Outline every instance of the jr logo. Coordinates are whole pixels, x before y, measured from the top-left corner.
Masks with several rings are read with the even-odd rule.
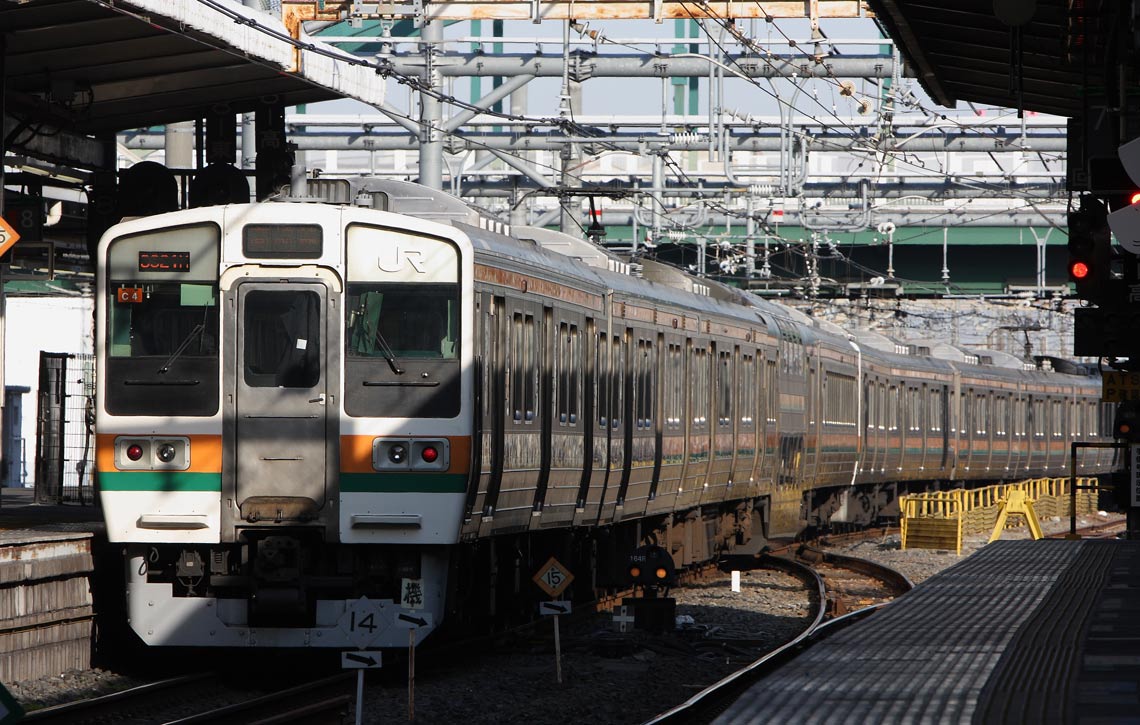
[[[396,273],[402,271],[406,265],[411,266],[414,271],[419,274],[424,274],[426,271],[423,265],[422,251],[411,249],[402,250],[397,246],[392,248],[391,254],[386,258],[384,256],[378,257],[378,266],[380,270],[389,273]]]

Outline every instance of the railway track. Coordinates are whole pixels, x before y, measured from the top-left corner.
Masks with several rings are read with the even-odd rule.
[[[293,723],[311,723],[315,725],[339,725],[346,721],[352,698],[352,675],[341,674],[282,688],[264,695],[241,698],[238,692],[224,703],[211,702],[213,694],[223,684],[218,674],[200,673],[170,678],[110,694],[49,707],[28,713],[22,721],[36,725],[79,725],[112,721],[120,723],[163,723],[167,725],[271,725]]]
[[[1088,526],[1077,528],[1076,533],[1080,538],[1091,539],[1108,539],[1117,538],[1119,534],[1123,533],[1127,528],[1125,519],[1121,519],[1095,524]],[[1047,535],[1047,538],[1068,538],[1071,534],[1067,531]]]
[[[800,578],[811,591],[818,592],[813,597],[820,603],[815,620],[799,637],[783,646],[765,654],[754,662],[707,688],[680,705],[648,721],[646,725],[711,722],[727,704],[733,701],[752,684],[790,660],[805,647],[867,616],[914,586],[907,577],[889,567],[871,561],[824,551],[823,546],[840,542],[848,543],[874,537],[865,531],[850,534],[830,535],[812,545],[790,544],[775,548],[761,561],[766,565],[775,566]],[[1121,520],[1081,527],[1077,533],[1083,538],[1114,538],[1125,528],[1125,522]],[[1069,532],[1058,532],[1048,537],[1065,538]],[[735,568],[746,568],[747,563],[734,561]],[[898,529],[883,529],[883,535]],[[812,576],[819,581],[812,585]]]
[[[817,609],[810,625],[795,639],[763,655],[746,666],[701,691],[683,703],[649,720],[645,725],[710,722],[729,704],[754,683],[788,661],[809,644],[867,615],[913,587],[909,579],[895,570],[872,561],[830,553],[808,546],[799,546],[794,556],[782,555],[730,559],[726,564],[734,568],[769,567],[780,569],[800,579],[811,593]]]
[[[913,585],[907,577],[889,567],[864,559],[836,554],[806,545],[799,548],[796,553],[797,557],[811,566],[824,578],[826,594],[826,614],[829,619],[865,608],[888,602],[912,589]]]

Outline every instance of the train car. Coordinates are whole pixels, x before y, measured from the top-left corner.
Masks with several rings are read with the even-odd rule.
[[[647,543],[663,546],[681,567],[813,527],[867,523],[888,515],[899,490],[1063,472],[1068,442],[1107,430],[1098,408],[1099,382],[1077,370],[1012,369],[976,353],[887,348],[734,289],[646,260],[637,267],[582,240],[541,229],[506,229],[452,197],[401,181],[310,181],[311,198],[196,208],[122,221],[99,244],[97,278],[97,480],[110,540],[124,545],[130,625],[146,644],[239,647],[397,647],[420,641],[441,624],[495,624],[532,611],[539,594],[530,577],[553,555],[576,575],[567,597],[585,599],[622,584],[625,556]],[[1105,470],[1110,461],[1089,459],[1085,471]]]

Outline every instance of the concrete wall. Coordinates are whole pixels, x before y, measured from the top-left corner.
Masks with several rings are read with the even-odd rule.
[[[10,297],[7,301],[6,320],[5,371],[5,384],[9,386],[19,385],[31,387],[31,392],[24,396],[22,422],[25,457],[24,466],[27,471],[26,486],[34,484],[35,437],[39,371],[39,356],[41,351],[60,353],[93,353],[93,299],[81,297]]]

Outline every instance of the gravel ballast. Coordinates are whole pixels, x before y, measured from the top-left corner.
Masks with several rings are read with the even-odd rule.
[[[425,655],[415,681],[414,708],[416,722],[473,725],[508,723],[639,723],[679,703],[756,657],[751,643],[770,650],[797,635],[806,625],[811,603],[800,582],[787,574],[769,570],[742,572],[741,592],[732,592],[728,574],[673,591],[682,628],[666,636],[636,632],[624,636],[612,631],[609,612],[561,625],[562,683],[557,683],[552,621],[542,622],[533,632],[437,663]],[[983,547],[989,536],[967,536],[961,557],[951,551],[901,550],[897,533],[882,537],[826,547],[833,551],[876,561],[897,569],[918,584]],[[143,683],[140,679],[93,668],[25,682],[5,683],[12,695],[28,710],[115,691]],[[386,654],[384,670],[367,672],[363,722],[369,723],[407,722],[409,710],[405,660]],[[1068,520],[1043,521],[1046,534],[1068,531]],[[1078,522],[1082,526],[1106,522],[1106,516],[1089,516]],[[1002,538],[1026,538],[1025,529],[1009,529]],[[314,678],[331,672],[313,669]]]

